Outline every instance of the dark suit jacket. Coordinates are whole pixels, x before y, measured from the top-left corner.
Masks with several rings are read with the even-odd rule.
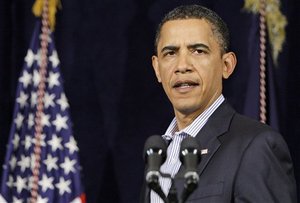
[[[198,187],[188,199],[187,202],[221,203],[238,202],[261,203],[269,203],[273,202],[286,203],[297,202],[296,190],[296,186],[291,158],[286,144],[281,135],[266,125],[236,113],[225,100],[212,115],[196,137],[202,149],[208,149],[207,155],[202,155],[202,159],[198,167],[198,171],[200,178]],[[175,184],[179,198],[182,192],[184,183],[183,175],[184,169],[182,165],[175,179]],[[149,202],[150,190],[146,187],[142,194],[142,202]]]

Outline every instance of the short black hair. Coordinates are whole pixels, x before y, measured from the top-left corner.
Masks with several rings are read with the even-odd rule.
[[[154,41],[155,54],[157,54],[157,47],[160,36],[160,34],[162,27],[166,22],[174,20],[191,19],[203,19],[205,20],[211,25],[213,34],[215,35],[219,44],[221,48],[221,52],[224,53],[228,52],[229,48],[230,42],[229,30],[226,24],[218,14],[211,10],[205,7],[198,5],[184,5],[177,7],[166,14],[158,26],[156,31],[155,42]]]

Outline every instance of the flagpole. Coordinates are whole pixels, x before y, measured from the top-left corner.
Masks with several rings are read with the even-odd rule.
[[[31,194],[31,203],[36,203],[38,194],[39,180],[39,174],[41,162],[41,143],[43,127],[42,124],[42,119],[44,107],[45,84],[46,80],[47,68],[48,61],[47,57],[48,51],[48,41],[50,32],[49,27],[49,4],[48,0],[43,1],[42,17],[42,21],[41,50],[40,54],[41,62],[39,70],[40,80],[38,87],[38,91],[37,93],[38,97],[37,102],[37,109],[35,117],[35,140],[36,140],[34,148],[34,158],[33,179]]]

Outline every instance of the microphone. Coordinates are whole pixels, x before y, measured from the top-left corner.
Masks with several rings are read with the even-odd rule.
[[[185,180],[184,189],[181,197],[181,201],[182,203],[186,201],[190,194],[198,187],[199,177],[198,173],[197,172],[197,166],[200,162],[201,158],[201,150],[199,145],[194,137],[190,137],[185,138],[181,143],[180,152],[180,160],[184,166],[185,168],[185,172],[184,176]]]
[[[144,148],[144,158],[147,165],[146,176],[145,175],[146,182],[149,188],[156,192],[164,201],[164,202],[168,202],[168,201],[160,186],[159,180],[160,174],[159,170],[162,163],[165,162],[166,158],[166,151],[167,147],[165,142],[161,136],[157,135],[153,135],[148,138],[145,143]]]

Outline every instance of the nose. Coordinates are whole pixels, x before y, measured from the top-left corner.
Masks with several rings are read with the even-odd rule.
[[[187,73],[192,71],[190,61],[189,63],[189,59],[187,55],[188,54],[182,53],[180,55],[179,53],[178,60],[176,66],[175,72],[176,74],[179,73]]]

